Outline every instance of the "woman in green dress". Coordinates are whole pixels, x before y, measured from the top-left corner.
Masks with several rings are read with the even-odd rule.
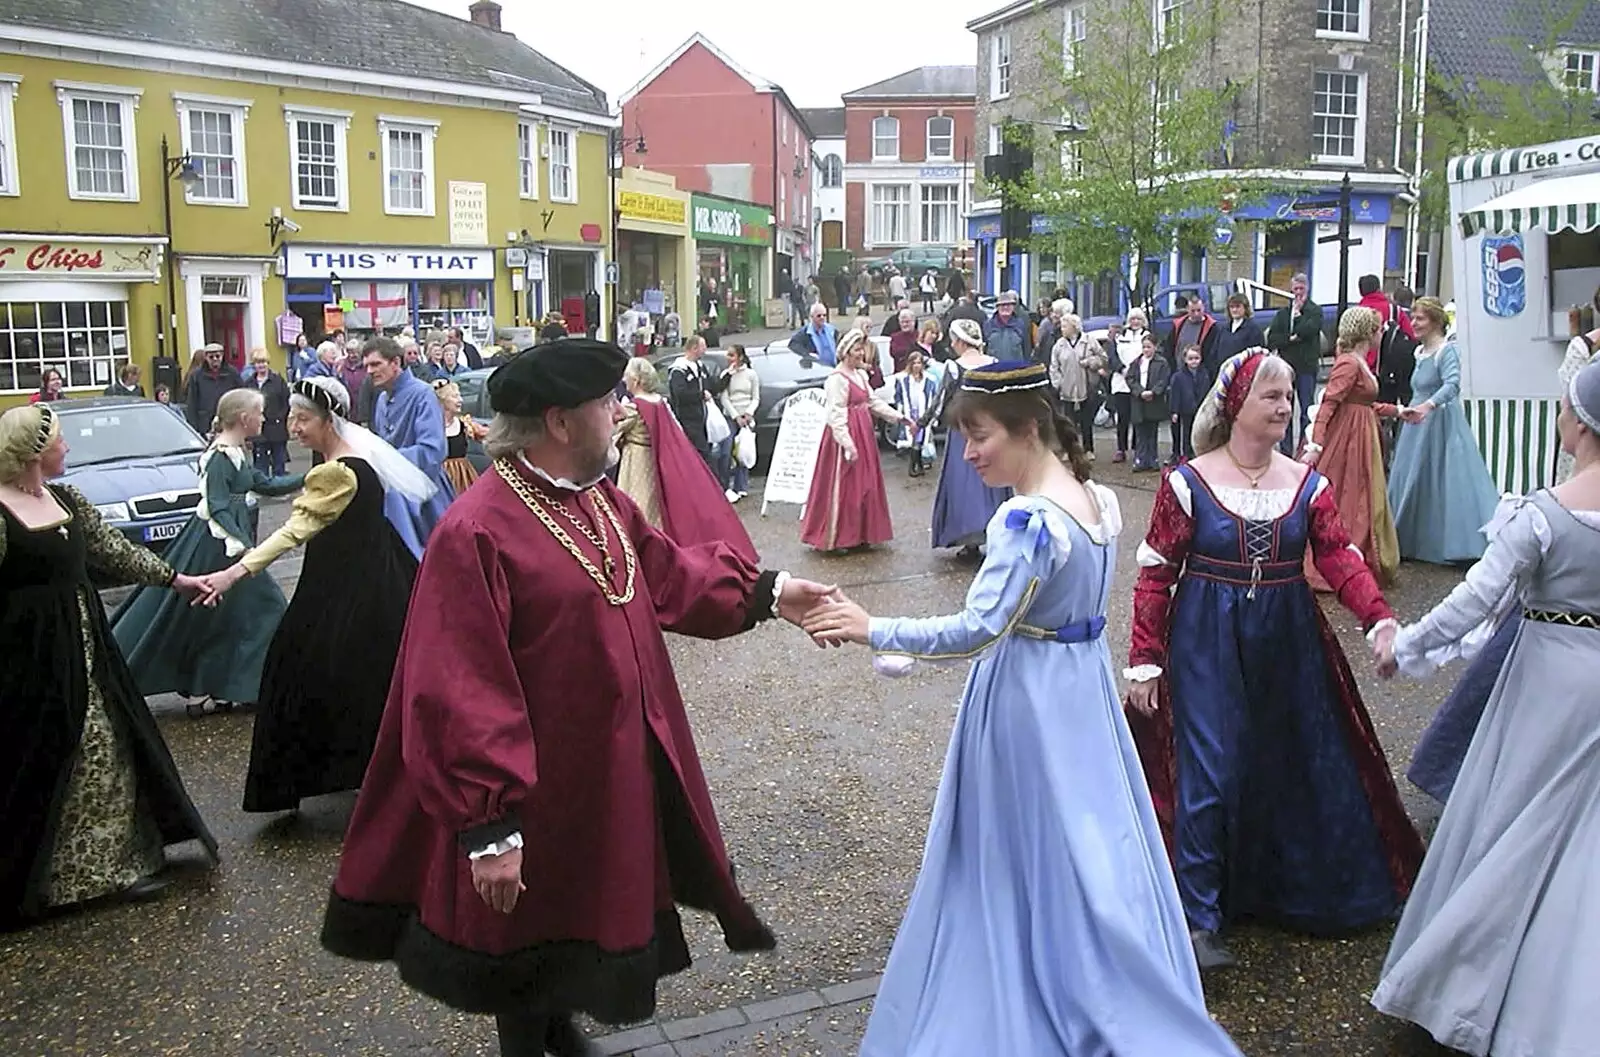
[[[112,630],[144,695],[174,692],[201,701],[189,704],[190,715],[199,715],[207,696],[221,709],[257,700],[266,651],[288,603],[272,577],[253,578],[212,608],[194,607],[164,589],[138,588],[112,617]],[[243,388],[224,394],[218,404],[212,445],[200,457],[201,501],[192,519],[170,545],[164,557],[173,568],[197,577],[226,568],[255,544],[246,494],[279,495],[300,489],[305,475],[269,477],[254,467],[245,443],[262,431],[264,403],[259,390]]]

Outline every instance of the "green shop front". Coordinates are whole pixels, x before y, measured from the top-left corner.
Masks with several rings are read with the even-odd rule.
[[[773,229],[772,216],[767,207],[704,194],[691,195],[691,230],[697,245],[699,315],[704,316],[707,294],[713,282],[719,298],[719,318],[739,328],[761,327],[763,301],[771,287],[770,267]]]

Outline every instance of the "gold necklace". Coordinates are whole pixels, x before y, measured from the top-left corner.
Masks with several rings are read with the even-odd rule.
[[[591,576],[608,602],[615,606],[625,605],[633,599],[635,588],[636,558],[635,553],[615,511],[600,492],[594,491],[593,497],[596,507],[610,523],[618,538],[623,553],[626,571],[624,589],[619,593],[614,589],[611,580],[615,573],[615,563],[609,552],[603,535],[598,536],[574,517],[570,511],[536,486],[529,485],[507,459],[500,459],[496,465],[497,472],[549,531]],[[546,504],[559,510],[602,553],[606,569],[604,573],[582,552],[573,539],[549,513]]]
[[[1225,444],[1224,449],[1230,460],[1236,468],[1249,482],[1250,488],[1257,489],[1260,482],[1272,467],[1272,460],[1270,454],[1265,465],[1254,467],[1246,467],[1235,457],[1230,447]],[[1256,471],[1253,477],[1251,471]]]

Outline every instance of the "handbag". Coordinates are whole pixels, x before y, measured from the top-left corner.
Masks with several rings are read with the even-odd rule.
[[[734,444],[734,452],[739,463],[747,469],[754,469],[758,457],[756,437],[752,429],[748,426],[744,426],[738,431]]]
[[[706,434],[708,443],[714,447],[720,444],[732,436],[732,432],[726,419],[714,401],[707,401],[705,405],[706,413]]]

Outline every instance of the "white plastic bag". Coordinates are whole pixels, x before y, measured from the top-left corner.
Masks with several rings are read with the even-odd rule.
[[[936,460],[937,456],[937,452],[934,441],[932,437],[930,428],[922,444],[921,451],[921,456],[924,462],[932,462]]]
[[[735,441],[735,455],[741,465],[748,469],[753,469],[756,465],[758,453],[755,434],[750,427],[745,426],[738,431]]]
[[[707,401],[705,405],[706,411],[706,433],[708,443],[714,447],[726,440],[732,435],[728,422],[714,401]]]

